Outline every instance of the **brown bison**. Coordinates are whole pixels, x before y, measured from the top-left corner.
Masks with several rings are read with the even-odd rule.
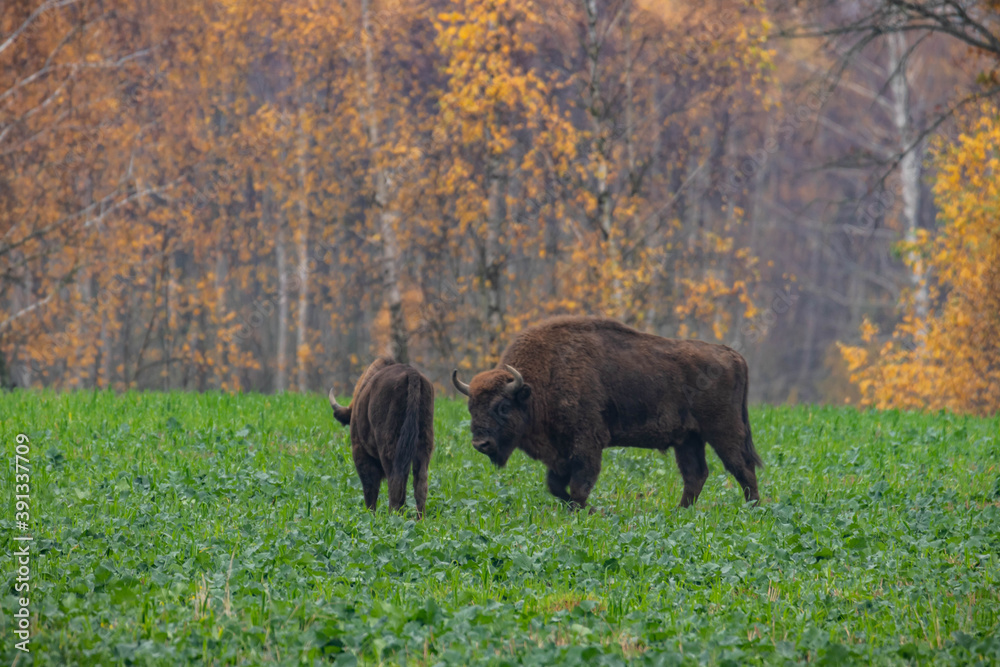
[[[550,493],[578,508],[584,506],[601,470],[602,450],[609,447],[637,447],[664,450],[672,446],[685,485],[679,505],[686,508],[696,500],[708,475],[704,443],[709,442],[723,463],[739,483],[747,501],[759,500],[755,467],[763,465],[753,446],[747,410],[748,367],[742,356],[726,346],[691,340],[676,340],[645,334],[610,319],[582,317],[563,317],[547,320],[520,333],[504,352],[497,368],[477,374],[468,385],[460,381],[455,370],[451,379],[458,390],[469,397],[473,446],[498,466],[504,466],[516,448],[548,466],[547,481]]]
[[[387,478],[390,509],[395,510],[405,505],[407,479],[411,466],[418,517],[423,516],[426,499],[428,468],[433,449],[433,387],[428,379],[408,364],[402,364],[389,357],[379,357],[367,368],[356,384],[351,404],[347,407],[338,405],[331,388],[329,399],[335,418],[344,425],[349,425],[353,460],[362,485],[366,507],[374,512],[376,507],[382,479]]]

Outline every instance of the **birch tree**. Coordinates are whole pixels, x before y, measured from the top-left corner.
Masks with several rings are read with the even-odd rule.
[[[378,95],[379,89],[377,65],[374,52],[376,36],[373,31],[370,0],[361,0],[361,39],[364,61],[364,122],[367,128],[369,157],[374,196],[373,201],[381,253],[383,298],[389,311],[390,329],[390,340],[388,353],[402,363],[408,362],[408,334],[404,317],[400,284],[401,276],[401,258],[397,227],[401,218],[399,211],[395,209],[396,186],[393,182],[389,172],[388,156],[380,132]]]
[[[908,54],[906,33],[893,31],[887,36],[888,48],[888,68],[892,93],[892,116],[898,140],[896,151],[899,155],[899,175],[901,182],[902,212],[905,240],[911,247],[915,247],[920,223],[920,193],[923,152],[923,142],[917,140],[918,133],[913,123],[911,110],[910,61]],[[928,293],[923,259],[913,251],[908,257],[911,287],[914,291],[915,307],[919,318],[926,318],[928,311]]]

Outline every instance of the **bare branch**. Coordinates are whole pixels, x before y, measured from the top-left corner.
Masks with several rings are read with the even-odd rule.
[[[0,54],[12,46],[17,39],[37,20],[44,14],[50,11],[75,4],[82,0],[47,0],[34,11],[0,46]]]

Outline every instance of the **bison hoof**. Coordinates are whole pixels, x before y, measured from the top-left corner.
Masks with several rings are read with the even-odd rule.
[[[576,501],[569,501],[565,503],[568,509],[574,513],[579,511],[586,510],[590,514],[594,514],[598,512],[593,506],[582,504]]]

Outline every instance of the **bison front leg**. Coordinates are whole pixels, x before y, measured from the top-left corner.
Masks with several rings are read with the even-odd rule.
[[[679,506],[683,508],[690,507],[700,494],[709,473],[705,455],[705,443],[700,437],[690,433],[683,443],[674,446],[675,456],[684,484],[684,488]]]
[[[587,500],[597,481],[601,468],[601,450],[597,448],[597,451],[577,459],[574,463],[570,477],[569,488],[570,504],[575,509],[580,509],[586,506]]]
[[[570,502],[570,496],[566,489],[570,481],[570,476],[561,474],[552,469],[549,469],[546,478],[549,491],[557,498],[565,502]]]

